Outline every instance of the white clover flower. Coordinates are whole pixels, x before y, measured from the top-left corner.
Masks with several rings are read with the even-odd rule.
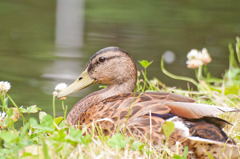
[[[60,92],[68,86],[64,83],[58,83],[60,84],[56,85],[55,90],[59,92]]]
[[[202,53],[200,52],[196,49],[192,49],[187,55],[188,60],[186,61],[187,67],[193,69],[197,68],[202,65],[203,65],[202,58]]]
[[[192,49],[187,55],[188,60],[190,60],[197,59],[199,55],[199,51],[196,49]]]
[[[203,48],[202,51],[203,54],[209,54],[207,49],[205,48]]]
[[[6,113],[4,112],[0,112],[0,122],[2,120],[6,117]]]
[[[206,64],[210,63],[212,59],[211,58],[206,48],[203,48],[202,51],[198,51],[197,49],[192,49],[187,55],[188,60],[187,61],[186,63],[188,68],[194,69],[199,67],[200,66],[204,64]]]
[[[194,59],[196,60],[188,60],[186,63],[188,68],[194,69],[199,67],[199,66],[203,65],[203,62],[202,61],[198,59],[199,60]]]
[[[1,81],[0,84],[0,91],[4,93],[8,92],[11,87],[10,83],[7,81]]]
[[[207,64],[211,62],[212,60],[212,59],[209,53],[208,54],[208,50],[205,48],[203,48],[202,51],[202,60],[204,64]]]

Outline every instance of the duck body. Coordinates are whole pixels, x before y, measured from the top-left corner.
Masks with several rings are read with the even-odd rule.
[[[186,113],[192,113],[187,110],[181,110],[185,111],[183,115],[179,112],[173,112],[170,105],[175,104],[179,102],[186,103],[193,103],[194,100],[185,96],[183,96],[171,93],[161,92],[147,92],[142,94],[138,93],[125,93],[118,95],[112,96],[108,98],[103,100],[96,104],[94,104],[84,112],[81,112],[81,108],[77,105],[71,110],[69,114],[67,119],[70,124],[75,125],[86,125],[93,122],[106,117],[110,119],[115,123],[120,123],[122,126],[126,121],[126,117],[129,113],[128,123],[127,125],[131,130],[132,125],[140,131],[136,134],[149,134],[150,119],[149,112],[151,111],[151,120],[153,130],[160,130],[162,124],[166,121],[173,121],[176,128],[184,131],[182,135],[186,137],[192,136],[223,142],[234,143],[234,141],[226,135],[224,131],[220,128],[224,126],[229,123],[219,118],[209,117],[204,117],[200,118],[192,117],[187,119],[184,115]],[[114,130],[116,125],[109,123],[109,121],[101,121],[101,128],[106,132],[110,130]],[[163,140],[165,138],[160,138],[155,141]],[[178,127],[178,124],[182,126],[183,127]],[[194,106],[198,106],[197,104],[193,105]],[[134,131],[132,127],[132,132]]]
[[[167,121],[171,121],[175,124],[175,129],[169,139],[169,143],[173,148],[177,141],[184,146],[188,146],[194,153],[197,158],[203,158],[207,156],[206,151],[216,156],[222,153],[225,142],[228,146],[228,154],[235,158],[239,157],[238,147],[234,145],[234,141],[226,135],[222,128],[230,123],[222,119],[215,117],[215,114],[226,112],[240,111],[236,109],[202,104],[196,104],[194,99],[185,96],[164,92],[155,92],[133,93],[137,78],[137,71],[136,66],[129,54],[125,51],[117,47],[108,47],[97,52],[89,61],[86,68],[76,81],[60,93],[58,97],[63,97],[76,92],[94,83],[109,84],[106,88],[92,93],[80,100],[70,111],[67,118],[67,122],[72,125],[87,125],[98,120],[98,124],[102,129],[105,134],[118,131],[116,129],[125,130],[127,134],[132,134],[139,138],[151,138],[153,145],[161,145],[166,139],[162,131],[162,125]],[[110,120],[101,120],[106,118]]]

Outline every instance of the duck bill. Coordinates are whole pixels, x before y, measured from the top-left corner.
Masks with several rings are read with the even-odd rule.
[[[93,84],[95,80],[90,77],[87,72],[87,68],[85,71],[83,71],[76,81],[70,85],[66,88],[64,89],[58,94],[58,98],[64,97],[77,92],[82,89],[89,86],[89,85]]]

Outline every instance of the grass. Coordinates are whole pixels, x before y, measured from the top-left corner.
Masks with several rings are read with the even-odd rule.
[[[66,124],[66,108],[63,101],[61,106],[63,107],[63,117],[56,117],[41,111],[36,105],[25,108],[20,107],[16,104],[9,94],[1,92],[0,97],[2,111],[6,112],[7,115],[0,117],[0,158],[57,158],[116,158],[171,158],[182,159],[187,158],[187,146],[184,152],[179,152],[180,144],[176,146],[177,150],[174,152],[167,148],[167,144],[162,145],[156,149],[152,147],[149,141],[139,141],[133,136],[127,137],[120,133],[113,134],[109,136],[104,135],[100,128],[93,129],[88,133],[84,127],[81,129],[76,129]],[[203,65],[196,69],[196,79],[174,75],[165,70],[163,60],[161,66],[162,71],[168,76],[177,80],[183,80],[196,86],[198,90],[194,90],[189,86],[189,90],[185,90],[168,87],[157,79],[148,80],[147,75],[147,69],[152,63],[144,60],[140,62],[144,69],[139,72],[139,77],[135,91],[159,91],[172,92],[189,96],[196,99],[196,103],[204,103],[216,105],[220,105],[226,107],[232,107],[240,109],[240,69],[239,65],[240,61],[240,41],[238,37],[235,45],[229,44],[229,68],[222,78],[214,78],[207,70],[207,66]],[[234,139],[239,147],[240,145],[240,113],[226,113],[219,116],[222,118],[231,122],[234,125],[223,128],[227,135]],[[174,130],[172,123],[166,123],[163,127],[164,135],[168,138],[171,134],[171,130]],[[39,113],[39,119],[30,117],[32,113]],[[17,120],[23,122],[20,128],[15,128]],[[55,95],[53,98],[53,110],[55,110]],[[8,107],[10,101],[14,107]],[[94,124],[90,125],[95,128],[98,127]]]

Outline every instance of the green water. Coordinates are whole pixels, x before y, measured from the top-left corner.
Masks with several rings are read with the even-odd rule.
[[[41,1],[33,0],[0,0],[0,81],[7,81],[11,82],[12,88],[9,93],[18,104],[26,106],[37,104],[43,111],[52,112],[52,92],[56,84],[63,82],[70,84],[80,73],[84,68],[89,58],[97,51],[102,48],[109,46],[118,46],[124,49],[130,53],[136,62],[143,59],[155,61],[148,70],[148,74],[149,78],[156,77],[169,86],[177,86],[185,88],[187,83],[171,79],[163,74],[160,69],[160,59],[164,52],[168,50],[172,51],[175,55],[175,60],[171,63],[165,65],[167,70],[175,74],[185,76],[194,76],[194,71],[186,68],[186,54],[193,48],[201,49],[206,46],[213,58],[213,62],[208,67],[213,76],[220,77],[228,66],[228,50],[227,46],[229,42],[234,42],[237,35],[240,35],[240,1],[236,0],[226,1],[222,0],[204,1],[185,0],[181,1],[174,0],[170,1],[160,0],[134,0],[130,1],[124,0],[120,1],[100,0],[77,1],[71,0],[65,2],[61,1],[51,1],[45,0]],[[98,88],[93,86],[83,91],[72,97],[66,102],[70,109],[77,100],[89,93]],[[60,116],[62,112],[59,101],[57,111]]]

